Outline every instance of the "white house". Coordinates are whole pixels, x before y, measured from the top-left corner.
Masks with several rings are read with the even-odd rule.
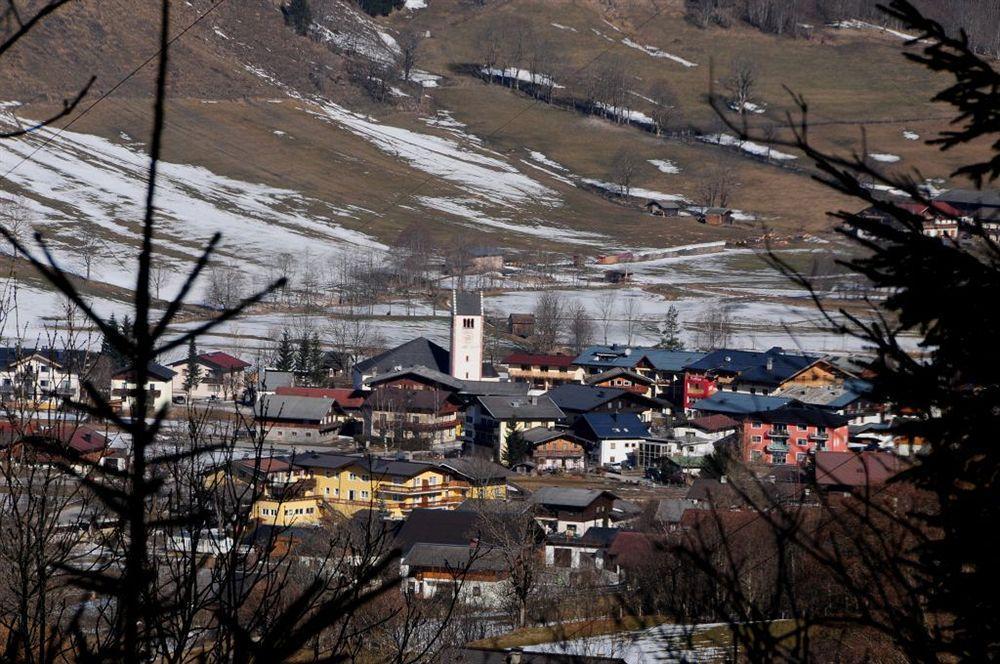
[[[587,413],[578,418],[574,426],[578,435],[582,438],[593,442],[594,455],[598,464],[603,466],[635,460],[642,442],[651,436],[646,424],[635,413],[621,412],[619,413]]]
[[[13,401],[30,402],[44,408],[55,408],[64,398],[79,399],[81,395],[80,375],[97,359],[97,355],[78,350],[30,349],[8,347],[0,349],[0,400],[7,402]]]
[[[242,395],[246,387],[244,379],[246,370],[250,364],[224,352],[218,351],[197,355],[196,362],[200,370],[198,383],[189,391],[185,389],[188,371],[188,357],[183,358],[166,365],[177,373],[172,380],[172,389],[174,394],[184,394],[192,399],[203,399],[214,398],[226,400],[236,400]]]
[[[145,388],[150,398],[149,404],[154,412],[165,406],[169,407],[173,394],[172,385],[176,372],[164,366],[151,361],[147,367],[148,376]],[[112,375],[111,382],[111,392],[112,402],[119,401],[122,412],[131,413],[135,400],[135,396],[139,387],[136,382],[134,368],[125,368]]]
[[[715,414],[690,419],[682,424],[673,427],[674,438],[670,443],[669,453],[684,456],[705,456],[713,453],[716,442],[736,432],[740,426],[737,421],[725,415]]]

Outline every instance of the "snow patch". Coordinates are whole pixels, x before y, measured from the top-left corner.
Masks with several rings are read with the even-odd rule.
[[[894,163],[900,161],[900,156],[894,154],[886,153],[868,153],[868,156],[875,161],[885,163]]]
[[[557,23],[554,22],[549,24],[557,29],[574,32],[578,32],[575,28]]]
[[[458,199],[439,197],[421,196],[417,199],[426,207],[467,220],[477,226],[481,226],[514,233],[575,244],[590,245],[599,245],[607,238],[603,235],[551,226],[547,226],[540,223],[532,225],[514,222],[507,218],[489,216],[477,208],[478,201],[470,199]]]
[[[914,141],[919,140],[920,138],[919,134],[910,130],[903,130],[902,133],[903,137],[907,140]]]
[[[759,105],[752,102],[743,102],[742,107],[734,101],[727,104],[731,111],[738,112],[743,111],[756,114],[762,114],[766,111],[764,105]]]
[[[550,86],[557,88],[564,88],[564,86],[555,83],[550,76],[543,74],[532,72],[528,70],[510,67],[505,69],[483,67],[479,69],[481,73],[489,76],[510,79],[515,79],[519,81],[537,85]]]
[[[228,36],[217,27],[213,26],[213,33],[222,38],[227,40],[231,39]]]
[[[710,134],[697,137],[702,141],[713,144],[730,147],[736,147],[741,150],[753,155],[767,157],[778,160],[793,160],[798,158],[794,155],[783,153],[767,146],[758,144],[750,141],[742,141],[735,136],[727,134]]]
[[[412,70],[410,73],[410,80],[419,84],[423,87],[428,88],[438,87],[438,81],[442,78],[440,76],[420,70]]]
[[[680,173],[680,168],[673,162],[669,160],[651,159],[647,161],[657,168],[660,172],[668,174],[675,174]]]
[[[404,4],[405,8],[413,10],[426,8],[427,4],[426,0],[406,0]]]
[[[540,152],[534,151],[530,151],[529,154],[531,159],[545,165],[560,171],[568,171],[565,167],[555,161],[550,159]]]
[[[605,104],[601,102],[596,102],[595,106],[601,109],[607,113],[616,117],[632,122],[649,125],[654,125],[655,123],[651,117],[639,111],[628,109],[623,109]]]
[[[592,32],[596,35],[601,37],[607,41],[614,43],[615,40],[602,32],[594,28],[590,28]]]
[[[669,201],[688,202],[682,195],[674,194],[669,194],[633,186],[629,188],[629,196],[636,198],[644,198],[654,200]],[[617,194],[621,194],[623,189],[617,184],[589,178],[582,178],[582,182],[605,190]]]
[[[626,37],[621,40],[621,44],[642,51],[651,57],[668,59],[689,68],[699,66],[695,63],[662,50],[656,47],[648,45],[642,45],[637,43]]]
[[[887,34],[907,41],[916,39],[917,35],[910,34],[868,22],[863,21],[856,19],[850,19],[827,24],[831,27],[841,29],[854,29],[873,30]]]

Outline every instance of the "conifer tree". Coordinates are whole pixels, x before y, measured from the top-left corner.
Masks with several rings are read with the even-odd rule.
[[[668,310],[665,316],[663,329],[658,347],[667,350],[683,350],[683,343],[680,337],[680,328],[678,320],[678,311],[675,306],[671,305]]]
[[[302,377],[308,379],[311,356],[311,340],[308,335],[304,335],[299,342],[295,355],[294,364],[294,370],[297,375]]]
[[[183,384],[184,391],[188,394],[201,383],[201,367],[198,361],[198,352],[196,346],[195,339],[191,338],[189,342],[186,366],[186,375]]]
[[[277,352],[276,365],[276,369],[283,371],[293,371],[295,364],[295,352],[289,332],[286,328],[282,333]]]

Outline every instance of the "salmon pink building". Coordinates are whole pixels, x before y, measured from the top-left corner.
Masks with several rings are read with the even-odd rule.
[[[749,415],[743,422],[741,439],[744,462],[778,465],[804,463],[808,457],[818,451],[844,452],[848,450],[848,418],[821,409],[790,405],[773,410]]]

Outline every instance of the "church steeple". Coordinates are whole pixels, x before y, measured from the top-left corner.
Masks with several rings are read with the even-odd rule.
[[[450,373],[455,378],[471,380],[482,380],[483,346],[483,292],[471,292],[452,290],[452,315],[450,357]]]

